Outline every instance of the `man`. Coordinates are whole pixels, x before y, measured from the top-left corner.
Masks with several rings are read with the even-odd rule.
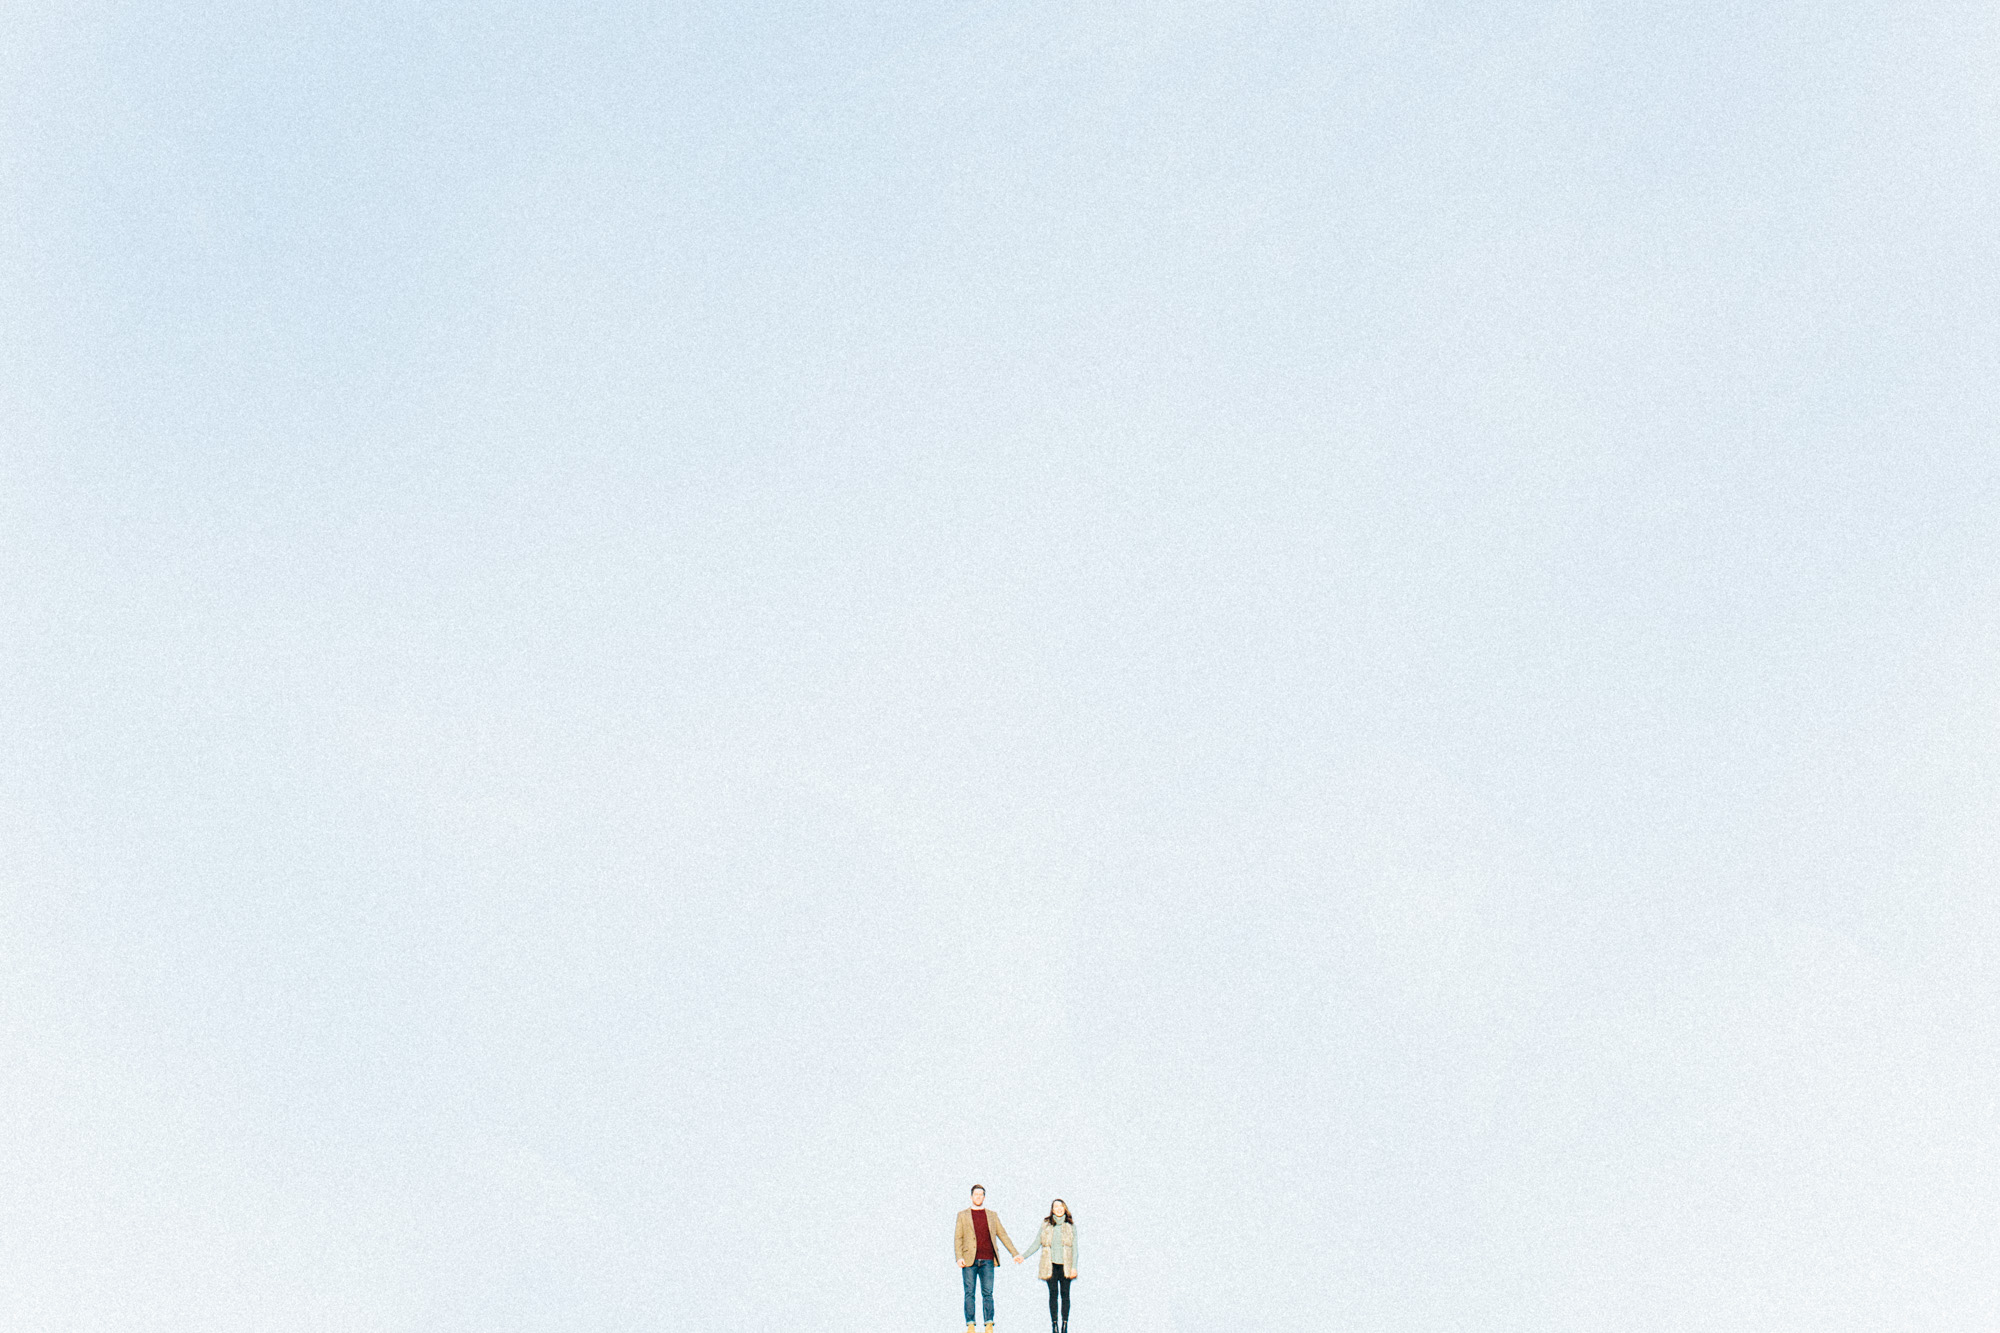
[[[986,1210],[984,1186],[974,1185],[970,1192],[971,1206],[957,1215],[954,1240],[955,1254],[962,1276],[967,1333],[974,1333],[974,1299],[975,1283],[980,1287],[983,1300],[986,1333],[994,1333],[993,1275],[997,1261],[996,1240],[1020,1263],[1022,1258],[996,1214]]]

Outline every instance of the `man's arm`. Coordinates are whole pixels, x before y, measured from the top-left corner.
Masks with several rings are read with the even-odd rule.
[[[988,1208],[988,1221],[992,1233],[1017,1260],[1021,1257],[995,1212]]]

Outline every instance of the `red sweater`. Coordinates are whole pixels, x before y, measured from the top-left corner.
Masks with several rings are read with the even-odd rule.
[[[984,1209],[972,1209],[971,1215],[976,1241],[975,1262],[982,1260],[997,1262],[997,1255],[993,1245]]]

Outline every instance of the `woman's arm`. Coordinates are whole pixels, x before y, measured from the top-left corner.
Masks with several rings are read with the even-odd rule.
[[[1034,1241],[1019,1257],[1025,1260],[1044,1246],[1044,1237],[1043,1233],[1046,1229],[1045,1223],[1044,1227],[1040,1228]]]

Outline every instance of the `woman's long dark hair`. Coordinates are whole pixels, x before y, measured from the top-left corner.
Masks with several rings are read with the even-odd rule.
[[[1056,1225],[1056,1219],[1054,1213],[1054,1203],[1063,1203],[1065,1208],[1065,1215],[1063,1220],[1073,1224],[1075,1220],[1074,1215],[1068,1208],[1066,1201],[1059,1198],[1052,1200],[1049,1212],[1045,1219],[1045,1224]]]

